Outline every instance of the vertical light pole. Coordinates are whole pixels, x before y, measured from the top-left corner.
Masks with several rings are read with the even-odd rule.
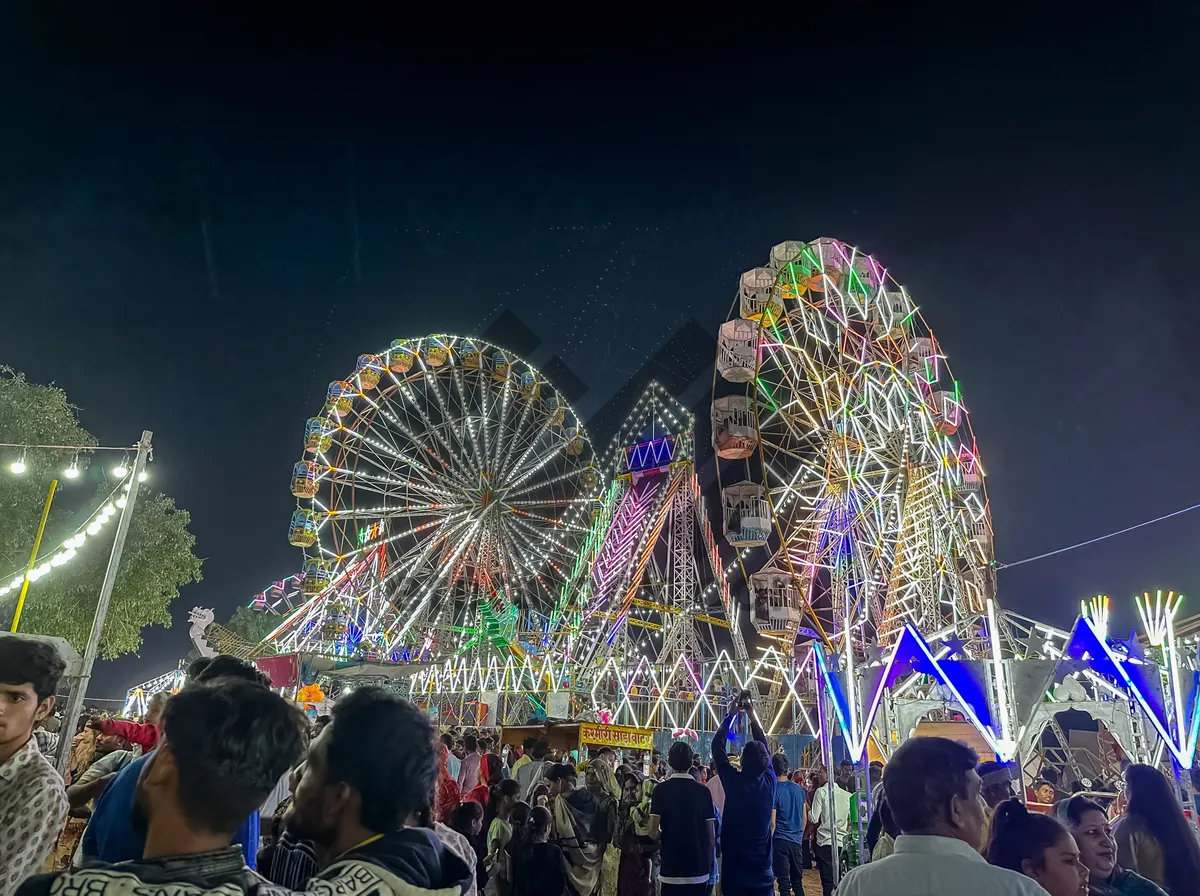
[[[30,581],[30,575],[35,567],[41,542],[53,499],[58,485],[58,479],[52,479],[49,489],[29,560],[22,583],[10,631],[14,633],[17,632]]]
[[[125,505],[122,510],[102,585],[92,627],[83,657],[80,674],[71,691],[64,717],[56,766],[60,774],[64,773],[73,737],[89,682],[112,593],[140,484],[140,477],[144,470],[151,448],[152,431],[144,431],[138,444],[136,459],[130,474],[130,486]]]

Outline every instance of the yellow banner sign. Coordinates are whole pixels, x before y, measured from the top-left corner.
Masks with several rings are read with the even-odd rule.
[[[653,730],[633,727],[593,724],[580,724],[580,740],[582,744],[628,749],[649,750],[653,749]]]

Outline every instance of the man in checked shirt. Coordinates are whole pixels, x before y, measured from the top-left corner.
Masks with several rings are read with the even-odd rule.
[[[65,666],[55,647],[48,642],[14,635],[0,635],[0,896],[10,896],[24,879],[36,873],[50,851],[66,819],[68,806],[64,783],[49,760],[41,753],[33,736],[34,727],[51,712],[55,701],[54,694]]]

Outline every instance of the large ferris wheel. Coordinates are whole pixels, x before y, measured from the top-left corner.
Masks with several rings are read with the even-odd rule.
[[[811,634],[828,641],[851,635],[857,643],[892,640],[906,622],[926,632],[950,631],[964,640],[974,637],[973,623],[994,593],[990,514],[977,448],[959,388],[934,337],[906,290],[872,257],[836,240],[823,238],[808,244],[792,240],[773,247],[767,265],[742,274],[733,317],[720,328],[712,413],[727,540],[737,548],[751,587],[751,617],[760,632],[787,640],[811,625]]]
[[[305,551],[301,588],[303,599],[274,637],[297,648],[410,660],[485,645],[520,651],[522,638],[536,637],[567,598],[580,549],[591,528],[589,512],[599,485],[592,448],[572,408],[530,364],[488,343],[444,334],[419,339],[394,341],[385,353],[362,355],[351,378],[331,384],[322,413],[307,421],[304,458],[293,468],[292,491],[298,500],[288,540]]]

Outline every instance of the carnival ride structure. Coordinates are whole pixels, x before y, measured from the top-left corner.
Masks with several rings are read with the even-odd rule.
[[[1191,768],[1199,724],[1196,659],[1175,628],[1176,597],[1140,600],[1144,635],[1124,642],[1107,637],[1108,601],[1092,601],[1069,633],[1002,609],[996,599],[990,514],[980,458],[961,388],[912,298],[877,260],[833,239],[775,245],[766,264],[740,277],[732,318],[720,328],[710,411],[726,548],[713,539],[696,474],[695,421],[671,394],[652,384],[602,455],[595,455],[576,416],[535,369],[496,347],[452,335],[394,342],[388,353],[360,357],[355,377],[331,385],[325,410],[306,427],[306,457],[294,469],[291,542],[306,549],[304,571],[255,601],[282,620],[265,644],[378,664],[379,677],[441,715],[509,723],[541,714],[692,732],[714,729],[734,691],[749,688],[768,733],[841,734],[851,759],[862,759],[870,743],[886,755],[926,719],[962,719],[974,726],[999,758],[1020,758],[1031,777],[1048,761],[1040,740],[1064,701],[1100,719],[1125,757]],[[1053,761],[1079,776],[1066,746]]]
[[[395,341],[385,352],[360,356],[353,376],[330,384],[324,408],[306,424],[303,458],[293,468],[292,491],[297,500],[288,540],[306,552],[299,584],[302,599],[267,638],[280,649],[395,662],[418,662],[484,647],[521,656],[550,639],[549,620],[585,570],[576,563],[593,528],[588,512],[601,486],[590,443],[574,411],[540,372],[520,358],[482,341],[447,334]]]

